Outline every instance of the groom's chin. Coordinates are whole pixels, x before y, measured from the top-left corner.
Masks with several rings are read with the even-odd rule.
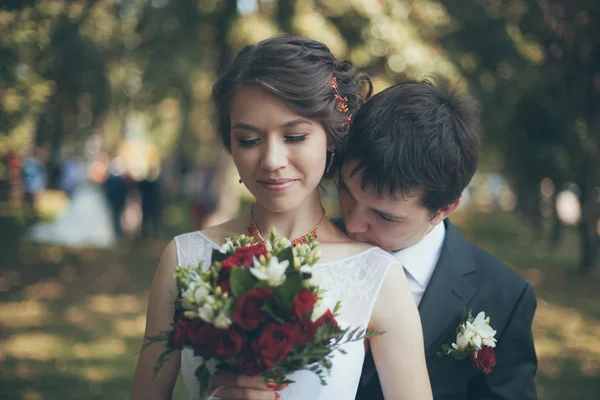
[[[358,242],[362,242],[371,244],[375,246],[377,246],[377,244],[369,240],[362,235],[360,234],[355,234],[349,233],[348,236],[353,240]]]

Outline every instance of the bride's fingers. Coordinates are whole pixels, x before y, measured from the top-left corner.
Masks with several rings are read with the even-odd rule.
[[[272,390],[266,391],[253,389],[234,387],[223,387],[216,392],[213,396],[221,400],[278,400],[280,395]]]
[[[231,387],[245,388],[266,391],[271,391],[277,388],[272,384],[265,384],[264,379],[259,376],[253,376],[239,375],[227,372],[222,372],[218,371],[212,376],[211,383],[211,387],[217,387],[223,385]]]

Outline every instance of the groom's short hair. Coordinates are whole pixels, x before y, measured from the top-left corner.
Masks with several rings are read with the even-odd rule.
[[[358,164],[351,173],[362,172],[362,189],[374,190],[379,197],[390,196],[394,198],[420,194],[422,205],[434,213],[441,208],[458,200],[475,173],[479,157],[481,127],[479,117],[479,107],[476,101],[445,80],[404,81],[384,90],[363,105],[356,114],[349,132],[345,156],[347,160],[357,160]]]

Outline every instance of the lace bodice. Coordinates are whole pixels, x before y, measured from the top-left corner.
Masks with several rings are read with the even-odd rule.
[[[378,294],[388,270],[396,261],[391,255],[378,248],[371,248],[355,255],[339,260],[315,265],[324,279],[321,284],[327,291],[328,297],[342,302],[341,313],[337,319],[341,326],[367,327]],[[364,358],[364,347],[362,342],[353,342],[344,347],[348,354],[335,353],[331,375],[327,379],[328,385],[322,386],[313,372],[299,371],[288,376],[295,382],[280,392],[281,400],[320,399],[355,399]],[[208,268],[212,252],[217,245],[199,231],[176,236],[178,263],[182,265],[195,265],[201,262]],[[201,361],[190,349],[183,349],[181,359],[181,371],[190,399],[198,399],[199,387],[194,374]]]

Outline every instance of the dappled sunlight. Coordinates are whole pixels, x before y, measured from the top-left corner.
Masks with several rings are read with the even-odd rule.
[[[41,333],[24,333],[16,335],[0,342],[0,360],[9,357],[21,360],[43,361],[58,360],[110,360],[118,358],[127,353],[127,345],[123,340],[112,337],[103,337],[91,342],[87,343],[80,342],[73,344],[69,338],[53,335]]]
[[[116,295],[112,296],[108,295],[93,295],[88,298],[87,305],[89,310],[99,314],[110,315],[119,315],[133,313],[141,313],[145,307],[145,301],[138,297],[129,295]]]
[[[25,298],[32,299],[58,299],[63,297],[64,285],[57,281],[51,280],[52,281],[41,282],[30,285],[25,288],[24,291]]]
[[[64,317],[68,323],[83,330],[88,331],[94,330],[96,327],[98,322],[96,316],[90,313],[85,311],[82,306],[71,306],[65,311]]]
[[[113,327],[115,331],[119,336],[126,337],[137,337],[141,338],[145,331],[145,326],[146,320],[145,316],[141,315],[138,317],[133,319],[121,318],[122,317],[116,318],[112,321]]]
[[[54,335],[50,335],[43,333],[28,333],[14,336],[0,342],[0,354],[2,357],[9,356],[19,359],[29,360],[46,361],[60,357],[62,357],[62,352],[66,345],[64,340]]]
[[[34,389],[28,389],[23,393],[22,398],[22,400],[43,400],[43,394],[38,391]]]
[[[38,327],[43,325],[46,321],[49,315],[48,309],[46,305],[36,300],[29,300],[21,302],[12,302],[0,304],[0,326],[3,326],[11,328],[32,327]]]
[[[580,361],[580,373],[585,376],[600,375],[600,321],[588,318],[575,309],[559,306],[539,299],[534,324],[534,332],[536,348],[540,362],[540,369],[547,375],[559,375],[561,366],[555,362],[559,359],[576,359]]]
[[[87,345],[87,352],[88,356],[83,358],[104,359],[113,359],[125,354],[127,347],[124,341],[116,338],[109,337],[105,337],[91,343]]]

